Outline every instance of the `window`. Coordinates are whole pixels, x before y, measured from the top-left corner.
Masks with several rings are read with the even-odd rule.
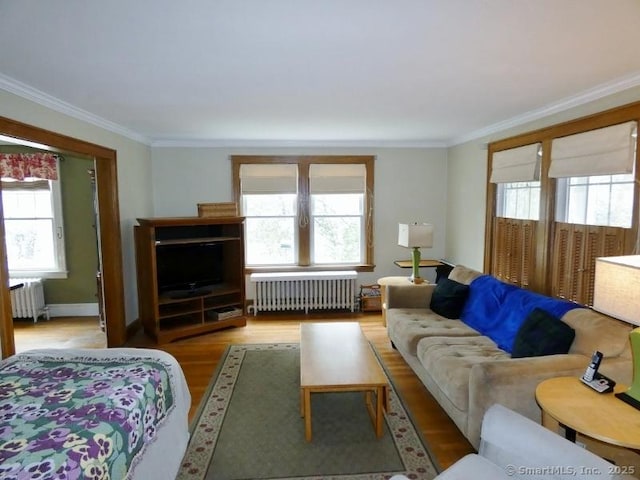
[[[566,178],[558,180],[557,205],[556,217],[557,221],[575,224],[608,226],[630,228],[632,224],[634,188],[634,174],[617,174]]]
[[[520,182],[502,183],[497,185],[497,200],[496,213],[498,217],[528,220],[539,220],[540,192],[540,181],[527,181],[525,182]]]
[[[62,226],[62,211],[59,181],[39,180],[13,181],[2,179],[2,198],[5,222],[6,243],[9,273],[11,277],[23,277],[36,276],[48,278],[66,278],[66,267],[64,251],[64,238]]]
[[[245,216],[245,257],[247,267],[268,267],[281,268],[346,266],[365,269],[372,264],[372,243],[369,237],[372,230],[373,157],[251,157],[235,156],[234,161],[234,184],[242,215]]]

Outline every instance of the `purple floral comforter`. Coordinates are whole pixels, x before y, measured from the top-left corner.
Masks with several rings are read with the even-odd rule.
[[[85,358],[64,359],[53,356],[36,358],[17,355],[0,363],[0,478],[20,480],[43,479],[124,479],[146,444],[154,439],[159,424],[167,415],[174,403],[168,369],[160,360],[125,357],[121,359]]]

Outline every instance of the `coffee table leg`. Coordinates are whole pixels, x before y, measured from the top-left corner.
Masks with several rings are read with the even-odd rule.
[[[378,438],[382,437],[383,433],[384,417],[383,410],[385,402],[385,387],[377,387],[376,392],[376,419],[375,424],[376,430],[376,434]]]
[[[390,396],[389,387],[388,385],[383,387],[384,395],[384,408],[386,412],[390,412]]]
[[[303,405],[305,424],[305,438],[307,442],[310,442],[312,438],[311,413],[311,403],[310,396],[311,398],[311,393],[309,389],[303,389]]]

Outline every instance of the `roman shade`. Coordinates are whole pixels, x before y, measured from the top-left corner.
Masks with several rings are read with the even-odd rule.
[[[34,190],[49,191],[50,189],[50,184],[48,180],[19,181],[9,180],[3,179],[1,183],[2,189],[3,191],[16,190],[24,191],[25,190],[36,191]]]
[[[637,122],[634,121],[555,139],[552,141],[551,162],[549,172],[549,177],[556,178],[632,173],[635,160],[635,149],[636,139],[633,133],[637,131]]]
[[[364,164],[346,164],[310,164],[309,169],[310,193],[315,194],[340,193],[364,193],[366,186],[366,168]]]
[[[490,181],[492,183],[508,183],[515,182],[536,181],[540,179],[540,157],[538,153],[541,145],[540,143],[536,143],[493,153],[492,159],[492,167]]]
[[[240,167],[241,190],[243,194],[297,194],[297,165],[293,164],[242,164]]]

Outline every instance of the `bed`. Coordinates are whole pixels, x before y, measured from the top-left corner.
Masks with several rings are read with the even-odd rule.
[[[189,439],[188,416],[191,398],[182,370],[173,356],[158,350],[126,348],[107,349],[57,349],[31,350],[0,361],[0,479],[90,478],[94,479],[109,478],[113,480],[174,479],[179,467]]]

